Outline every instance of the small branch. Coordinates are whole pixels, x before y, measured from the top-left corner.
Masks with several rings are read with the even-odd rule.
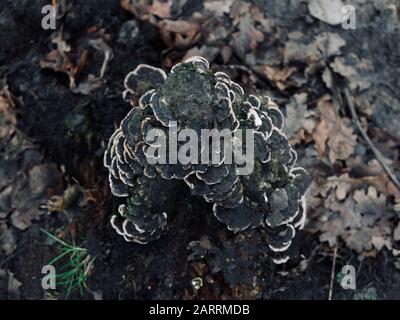
[[[334,278],[335,274],[335,270],[337,254],[338,247],[336,246],[335,246],[333,258],[333,261],[331,273],[330,286],[329,291],[328,300],[332,300],[333,288]]]
[[[355,110],[349,91],[346,87],[343,90],[346,100],[346,102],[351,113],[352,119],[355,124],[359,130],[361,134],[368,144],[373,153],[380,164],[398,190],[400,191],[400,183],[395,175],[388,166],[384,163],[384,158],[378,149],[374,145],[363,128]]]

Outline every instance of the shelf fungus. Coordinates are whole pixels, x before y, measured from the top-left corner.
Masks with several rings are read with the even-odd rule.
[[[305,193],[311,178],[304,169],[296,166],[297,155],[282,131],[284,118],[278,107],[269,98],[246,94],[241,86],[231,80],[227,74],[210,70],[208,61],[201,57],[194,57],[174,66],[168,76],[163,70],[142,64],[128,74],[124,82],[125,88],[123,96],[133,107],[110,138],[104,157],[104,165],[109,169],[109,183],[113,195],[122,199],[116,214],[111,217],[111,226],[128,241],[144,244],[159,238],[167,225],[168,215],[173,210],[171,203],[177,192],[175,187],[178,183],[187,185],[195,201],[211,202],[214,216],[234,232],[257,227],[265,228],[272,259],[277,263],[285,263],[289,258],[288,250],[298,229],[302,228],[306,220]]]

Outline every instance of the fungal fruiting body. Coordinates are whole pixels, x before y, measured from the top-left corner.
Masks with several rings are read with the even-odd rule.
[[[311,178],[303,168],[296,166],[297,156],[283,133],[284,118],[278,107],[269,98],[246,94],[241,86],[231,80],[226,73],[210,71],[208,61],[201,57],[193,57],[173,67],[168,76],[163,70],[142,64],[126,76],[124,83],[126,89],[122,95],[133,107],[110,138],[104,157],[104,165],[109,169],[109,183],[113,195],[122,198],[123,202],[111,219],[112,227],[128,241],[144,244],[159,238],[167,223],[171,200],[176,192],[174,187],[178,181],[186,184],[194,197],[200,197],[213,205],[213,214],[232,231],[236,232],[261,226],[265,228],[272,259],[277,263],[285,263],[289,258],[288,251],[297,230],[303,227],[306,215],[304,194]],[[197,134],[200,140],[206,129],[232,133],[232,145],[252,151],[252,171],[247,174],[237,174],[244,164],[233,161],[226,161],[228,154],[222,144],[216,150],[215,145],[208,147],[203,144],[191,149],[193,154],[189,161],[176,161],[176,150],[185,146],[183,138],[172,141],[172,136],[187,134],[188,129]],[[237,132],[251,132],[254,145],[250,146],[247,139],[238,139]],[[143,93],[136,106],[133,99],[138,90]],[[153,151],[155,145],[164,151],[164,156]],[[200,161],[206,158],[211,159],[217,153],[219,161]]]

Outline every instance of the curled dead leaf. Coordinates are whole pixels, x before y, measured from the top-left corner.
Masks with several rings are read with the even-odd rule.
[[[164,19],[159,22],[158,26],[160,29],[161,36],[163,40],[166,45],[171,46],[188,47],[193,45],[200,39],[201,35],[199,31],[200,27],[199,23],[195,21],[175,20]]]
[[[272,82],[282,91],[283,91],[289,86],[286,82],[289,77],[297,70],[295,67],[286,67],[282,68],[277,66],[267,65],[260,65],[252,68],[253,70],[261,76]]]
[[[320,121],[316,126],[313,136],[316,148],[320,156],[324,155],[327,146],[329,146],[329,158],[332,164],[337,160],[346,160],[353,154],[357,139],[357,135],[354,134],[353,128],[348,125],[350,121],[346,118],[341,118],[338,114],[338,106],[336,101],[328,94],[320,98],[317,103],[318,110],[320,111]]]
[[[330,149],[329,156],[331,163],[333,163],[337,160],[345,160],[349,158],[353,154],[356,143],[357,137],[354,133],[353,128],[346,126],[342,121],[338,121],[338,125],[332,133],[328,141],[328,145]]]

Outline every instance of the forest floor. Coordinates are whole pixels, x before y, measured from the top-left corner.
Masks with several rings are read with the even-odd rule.
[[[400,50],[399,3],[394,0],[355,0],[349,3],[355,7],[356,29],[346,29],[341,26],[341,0],[323,1],[260,0],[246,1],[219,0],[205,1],[182,0],[172,1],[114,0],[56,1],[58,13],[56,30],[42,30],[42,7],[51,1],[5,0],[0,5],[0,299],[329,299],[400,299],[400,191],[383,166],[399,180],[400,112],[400,61],[396,55]],[[287,265],[275,266],[268,258],[264,236],[260,229],[234,234],[214,218],[210,206],[202,201],[189,201],[185,193],[180,198],[166,234],[162,239],[148,245],[126,243],[110,226],[110,215],[118,207],[110,192],[102,157],[109,137],[131,107],[122,100],[123,78],[141,62],[168,70],[176,63],[192,55],[202,55],[210,61],[213,69],[226,72],[247,91],[271,96],[285,114],[286,132],[299,156],[299,162],[314,178],[307,195],[308,217],[305,229],[297,238],[294,258]],[[55,290],[42,288],[43,266],[68,249],[67,253],[54,264],[58,270],[78,272],[66,274],[66,283],[60,283]],[[346,265],[354,266],[356,273],[356,289],[346,289],[341,286],[342,268]],[[349,108],[351,103],[371,145],[366,141],[356,124]],[[192,284],[199,279],[204,283],[199,289]],[[77,286],[68,291],[68,280]],[[374,154],[371,143],[380,155]]]

